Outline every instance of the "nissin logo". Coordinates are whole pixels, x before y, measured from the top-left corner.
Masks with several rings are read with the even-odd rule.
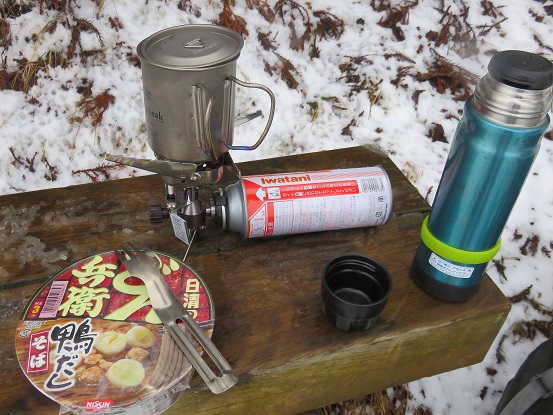
[[[99,411],[101,410],[110,408],[113,403],[113,400],[86,400],[85,402],[85,406],[86,410],[91,411]]]

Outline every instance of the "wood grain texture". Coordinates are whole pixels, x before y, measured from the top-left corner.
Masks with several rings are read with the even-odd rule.
[[[212,339],[240,376],[239,384],[221,395],[214,395],[195,377],[191,388],[165,414],[294,414],[478,362],[483,359],[507,315],[510,305],[487,276],[475,297],[461,303],[450,303],[430,297],[417,287],[409,275],[410,264],[419,241],[421,223],[429,209],[425,201],[386,156],[367,148],[353,148],[245,163],[240,166],[243,174],[383,165],[390,176],[394,191],[394,215],[385,226],[270,238],[243,240],[237,235],[220,231],[211,226],[202,233],[187,262],[202,276],[211,290],[216,308],[216,323]],[[94,253],[113,249],[125,242],[134,240],[152,248],[176,255],[182,254],[186,247],[173,236],[170,224],[150,225],[147,218],[147,204],[163,202],[164,190],[159,177],[150,176],[124,180],[0,197],[0,213],[11,208],[13,215],[40,203],[24,234],[2,249],[0,304],[0,356],[6,376],[0,379],[0,413],[13,414],[42,413],[57,413],[58,407],[33,388],[23,374],[15,358],[14,341],[16,322],[28,299],[38,289],[40,281],[69,263]],[[345,333],[338,330],[321,314],[320,281],[323,267],[334,255],[356,251],[374,257],[389,269],[394,283],[391,297],[379,320],[369,331]],[[38,242],[28,237],[36,238],[45,245],[44,252],[67,252],[67,258],[53,261],[39,255],[22,264],[15,253],[25,249],[24,243]],[[45,224],[43,217],[55,210],[61,221]]]
[[[18,280],[26,284],[33,279],[51,275],[67,264],[87,256],[92,252],[102,252],[110,250],[128,240],[137,240],[162,251],[180,256],[185,253],[185,245],[176,239],[168,222],[161,224],[149,224],[148,205],[153,204],[165,204],[165,191],[160,176],[152,175],[142,177],[0,196],[0,223],[4,230],[0,238],[0,286],[17,284]],[[385,155],[365,147],[355,148],[262,160],[239,164],[242,175],[382,165],[391,179],[394,195],[394,214],[429,208],[417,191],[390,160]],[[240,236],[215,229],[215,225],[208,221],[208,231],[201,233],[191,255],[253,242],[240,240]],[[207,202],[213,191],[235,181],[235,172],[228,172],[215,187],[202,189],[202,199]]]

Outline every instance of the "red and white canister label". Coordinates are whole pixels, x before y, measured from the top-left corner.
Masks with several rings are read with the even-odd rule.
[[[247,211],[247,228],[246,237],[258,237],[313,232],[339,229],[382,225],[387,221],[391,213],[392,203],[392,194],[389,178],[381,167],[360,168],[252,176],[242,177],[246,197]]]

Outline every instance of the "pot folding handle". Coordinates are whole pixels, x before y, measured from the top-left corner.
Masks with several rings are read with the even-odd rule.
[[[196,140],[196,145],[203,150],[205,154],[211,157],[212,161],[217,162],[217,157],[214,148],[211,136],[211,127],[210,123],[213,104],[213,98],[209,88],[201,84],[196,85],[191,85],[187,86],[185,91],[189,99],[186,100],[186,113],[189,114],[189,131],[190,140]]]
[[[216,155],[211,136],[211,128],[210,123],[213,104],[213,98],[208,88],[202,85],[198,85],[199,90],[201,90],[208,98],[207,105],[205,105],[204,119],[203,123],[205,131],[203,135],[205,138],[205,145],[207,145],[207,149],[204,149],[204,152],[211,155],[213,161],[217,161]]]
[[[245,82],[238,79],[233,76],[229,76],[227,80],[234,82],[237,84],[246,88],[253,88],[262,90],[268,94],[271,101],[271,105],[267,123],[261,135],[255,144],[251,146],[234,146],[225,142],[226,147],[230,150],[248,150],[246,151],[254,150],[260,145],[267,135],[273,120],[275,108],[276,99],[273,93],[269,88],[265,86],[260,84],[250,83]]]

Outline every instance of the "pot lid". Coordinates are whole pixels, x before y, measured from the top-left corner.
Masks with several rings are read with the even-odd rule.
[[[213,25],[184,25],[170,28],[157,32],[140,42],[137,48],[138,56],[151,64],[169,69],[196,69],[213,67],[227,63],[237,58],[244,44],[242,37],[235,31],[224,27]]]

